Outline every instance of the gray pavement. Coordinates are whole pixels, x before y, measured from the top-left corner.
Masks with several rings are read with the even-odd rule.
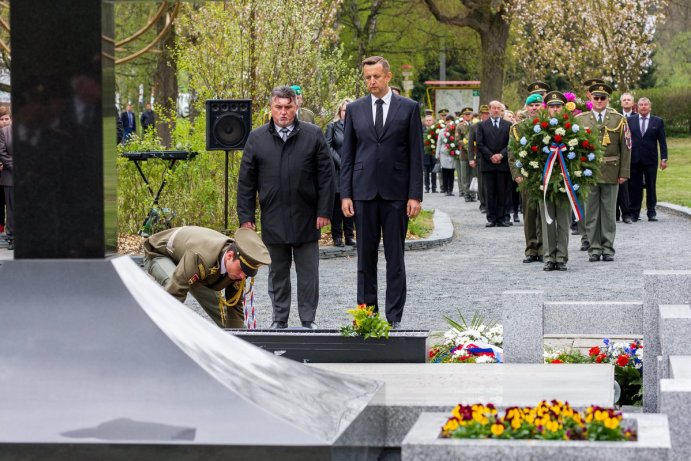
[[[545,299],[551,301],[581,300],[633,301],[642,300],[643,270],[691,270],[691,221],[675,212],[667,212],[661,207],[658,211],[659,222],[640,221],[633,224],[618,224],[615,261],[590,263],[585,252],[579,251],[580,241],[577,236],[571,236],[569,248],[570,258],[567,272],[543,272],[541,263],[523,264],[524,241],[522,223],[506,228],[485,228],[485,215],[478,212],[478,202],[468,203],[458,197],[449,197],[439,194],[425,194],[423,205],[426,209],[440,209],[449,215],[454,225],[454,239],[446,245],[423,250],[406,252],[406,268],[408,284],[408,296],[402,324],[404,328],[442,330],[446,328],[444,315],[457,318],[459,309],[468,320],[476,311],[487,320],[499,320],[501,316],[501,291],[535,289],[545,291]],[[350,322],[346,309],[356,305],[356,257],[341,257],[320,260],[320,302],[316,322],[322,328],[337,328]],[[267,291],[267,271],[263,268],[255,280],[255,303],[258,327],[267,327],[271,322],[271,306]],[[385,259],[380,251],[379,276],[380,305],[384,305],[385,275]],[[298,326],[295,274],[293,270],[293,306],[291,310],[290,326]],[[197,312],[204,313],[190,296],[186,303]],[[0,247],[0,259],[12,259],[12,253]]]
[[[640,221],[633,224],[618,224],[615,261],[590,263],[586,252],[580,252],[580,237],[570,235],[568,271],[564,272],[543,272],[541,263],[522,264],[524,245],[522,223],[506,228],[485,228],[485,215],[478,212],[478,202],[467,203],[461,198],[429,193],[424,196],[423,206],[427,209],[440,209],[450,216],[454,226],[454,238],[451,243],[436,248],[406,252],[406,268],[408,284],[408,296],[402,324],[403,328],[441,330],[446,329],[445,315],[458,319],[457,309],[469,320],[476,311],[487,320],[501,320],[501,291],[535,289],[545,291],[545,299],[551,301],[584,300],[633,301],[642,299],[643,270],[691,270],[691,221],[687,218],[658,209],[659,222]],[[349,322],[349,315],[344,311],[356,305],[356,257],[320,260],[320,302],[316,320],[320,327],[337,328]],[[256,279],[255,303],[259,327],[268,327],[271,321],[271,305],[267,293],[267,274],[264,268]],[[383,307],[385,288],[385,259],[380,251],[379,266],[379,302]],[[289,326],[298,326],[295,277],[293,273],[293,301]]]

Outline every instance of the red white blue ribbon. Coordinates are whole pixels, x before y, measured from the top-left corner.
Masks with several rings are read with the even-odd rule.
[[[567,196],[569,200],[572,210],[575,216],[575,221],[577,222],[583,219],[583,210],[578,200],[571,180],[563,153],[567,151],[567,146],[563,143],[558,144],[553,141],[549,148],[550,152],[543,171],[543,198],[546,204],[549,182],[554,170],[555,163],[558,162],[561,169]],[[545,212],[546,222],[551,225],[552,221],[545,203]]]
[[[243,294],[243,306],[245,321],[247,329],[256,329],[256,317],[254,305],[254,292],[253,288],[254,282],[254,276],[250,280],[249,286]],[[249,296],[249,302],[247,301]]]

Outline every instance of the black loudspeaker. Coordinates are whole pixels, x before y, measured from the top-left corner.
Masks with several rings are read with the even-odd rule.
[[[206,151],[219,150],[226,151],[243,149],[252,126],[252,116],[251,112],[252,102],[250,99],[237,99],[225,100],[206,100],[206,114],[207,118],[206,127]]]

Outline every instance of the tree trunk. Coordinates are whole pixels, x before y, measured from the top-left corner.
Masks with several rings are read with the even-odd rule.
[[[154,86],[157,90],[156,101],[158,105],[162,108],[157,115],[156,125],[157,133],[166,148],[171,148],[173,125],[177,112],[176,112],[178,92],[177,67],[175,59],[171,56],[170,49],[174,44],[175,40],[175,25],[173,25],[168,34],[161,42],[160,47],[160,53],[158,57],[156,74],[154,78]],[[164,123],[160,116],[164,114],[171,117],[171,123]],[[165,26],[165,17],[158,22],[158,32]]]
[[[504,19],[501,14],[493,14],[486,30],[480,32],[482,55],[482,71],[480,95],[480,100],[481,104],[487,104],[489,101],[502,99],[506,58],[506,50],[509,34],[510,22]]]

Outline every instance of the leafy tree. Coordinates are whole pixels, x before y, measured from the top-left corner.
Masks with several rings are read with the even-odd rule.
[[[515,51],[525,65],[525,76],[530,80],[549,75],[565,80],[573,88],[579,88],[581,81],[589,77],[603,77],[611,82],[622,92],[635,86],[650,67],[652,63],[651,57],[655,46],[653,40],[657,24],[664,20],[662,12],[667,0],[584,0],[577,2],[566,0],[515,0],[513,11],[513,23],[516,32]]]

